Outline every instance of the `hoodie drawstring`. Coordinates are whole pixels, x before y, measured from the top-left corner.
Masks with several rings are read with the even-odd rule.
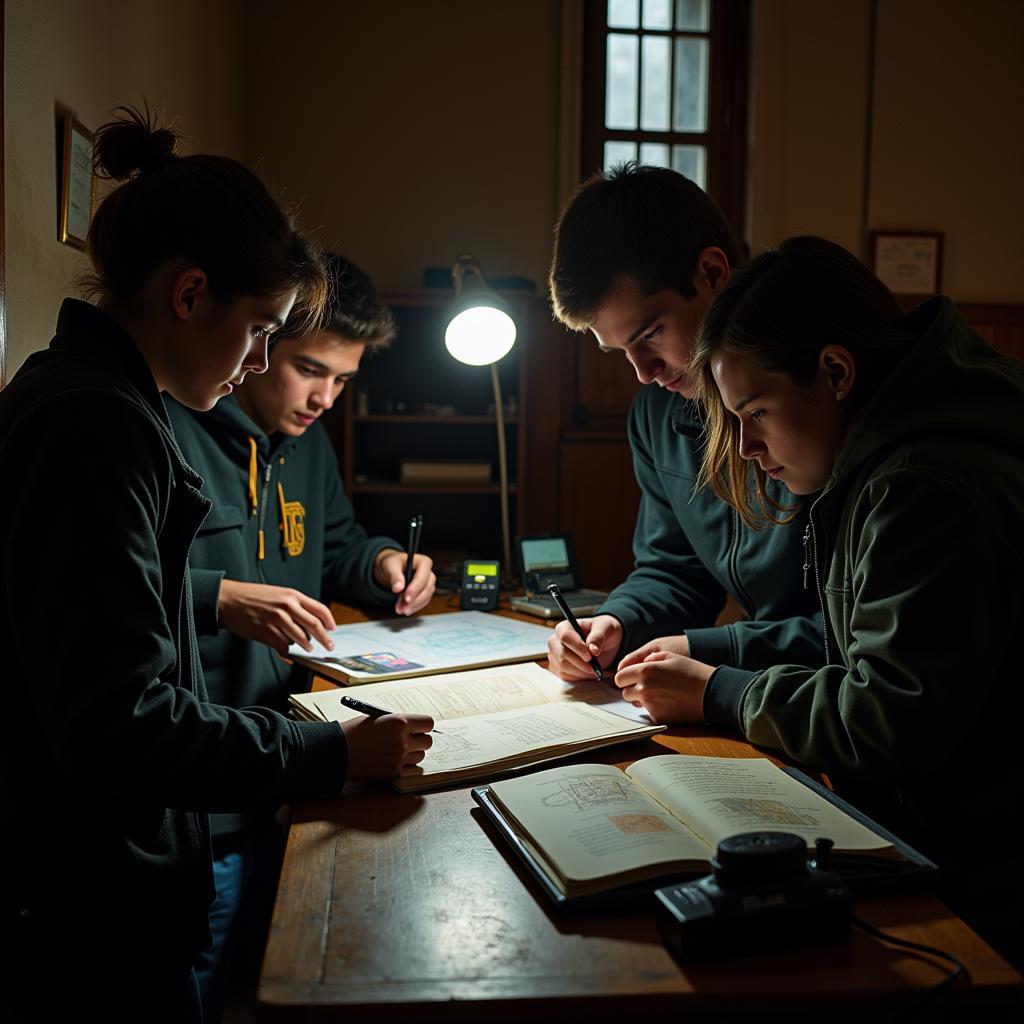
[[[258,489],[258,446],[254,437],[249,436],[250,456],[248,482],[248,490],[250,505],[250,515],[256,515],[259,509]],[[265,555],[264,546],[264,535],[261,521],[258,533],[258,549],[257,554],[258,560],[263,560]]]
[[[250,448],[250,454],[248,488],[250,504],[251,515],[255,515],[258,509],[257,482],[258,470],[257,443],[251,435],[248,439]]]

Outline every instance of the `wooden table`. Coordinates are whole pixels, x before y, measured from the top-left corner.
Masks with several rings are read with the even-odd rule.
[[[944,961],[882,944],[855,931],[848,944],[769,953],[710,964],[680,966],[664,950],[650,913],[573,916],[555,913],[477,808],[467,788],[420,795],[400,795],[383,786],[350,787],[343,799],[298,807],[293,820],[259,990],[258,1020],[361,1022],[543,1021],[569,1014],[589,1022],[668,1013],[688,1022],[738,1018],[883,1022],[910,1011],[946,973]],[[940,1003],[955,1017],[989,1020],[1010,1019],[1024,1007],[1024,979],[933,896],[917,895],[858,901],[857,913],[884,931],[954,953],[967,964],[970,973]],[[763,756],[747,743],[698,728],[680,728],[645,741],[584,755],[577,760],[620,764],[670,749],[698,755]]]

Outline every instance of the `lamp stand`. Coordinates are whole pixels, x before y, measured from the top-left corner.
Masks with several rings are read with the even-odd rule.
[[[499,473],[504,566],[506,575],[511,577],[512,571],[509,520],[509,492],[504,411],[499,378],[496,362],[490,365],[494,396],[498,436]]]

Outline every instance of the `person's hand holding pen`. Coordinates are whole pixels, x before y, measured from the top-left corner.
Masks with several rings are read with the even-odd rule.
[[[602,664],[597,655],[590,647],[587,634],[564,599],[557,584],[548,584],[547,590],[563,615],[568,626],[576,636],[583,649],[578,657],[587,665],[588,678],[595,678],[599,681],[605,682],[614,689],[614,683],[611,678],[606,677]],[[549,653],[551,649],[551,644],[549,640]]]
[[[589,663],[591,658],[596,658],[604,670],[612,664],[622,644],[623,633],[621,623],[611,615],[598,615],[577,620],[580,631],[575,630],[568,621],[559,622],[548,641],[548,668],[555,674],[564,680],[572,682],[594,679],[594,672]]]
[[[422,522],[422,516],[413,516],[410,522],[410,533],[407,553],[388,547],[379,551],[374,561],[373,574],[377,582],[399,596],[395,606],[395,612],[400,615],[411,615],[425,606],[433,596],[436,585],[436,577],[432,570],[432,559],[418,553],[419,539]]]
[[[393,713],[347,696],[341,698],[343,703],[360,712],[362,717],[341,723],[347,739],[349,760],[348,777],[356,781],[384,780],[392,778],[422,761],[433,741],[430,735],[435,723],[429,714]]]

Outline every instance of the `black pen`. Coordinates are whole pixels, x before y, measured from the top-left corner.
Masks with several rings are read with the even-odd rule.
[[[411,517],[409,524],[409,536],[407,548],[407,561],[405,569],[405,587],[407,588],[412,580],[413,572],[413,561],[418,549],[423,519],[422,515],[416,514]]]
[[[587,644],[586,637],[582,630],[571,609],[565,601],[557,584],[552,583],[547,586],[548,592],[557,605],[566,620],[583,641]],[[602,667],[597,657],[592,656],[588,661],[599,681],[605,681]]]
[[[351,709],[372,718],[378,718],[385,715],[395,713],[346,695],[342,695],[339,699],[342,704]],[[437,732],[437,730],[432,730],[432,732]]]

